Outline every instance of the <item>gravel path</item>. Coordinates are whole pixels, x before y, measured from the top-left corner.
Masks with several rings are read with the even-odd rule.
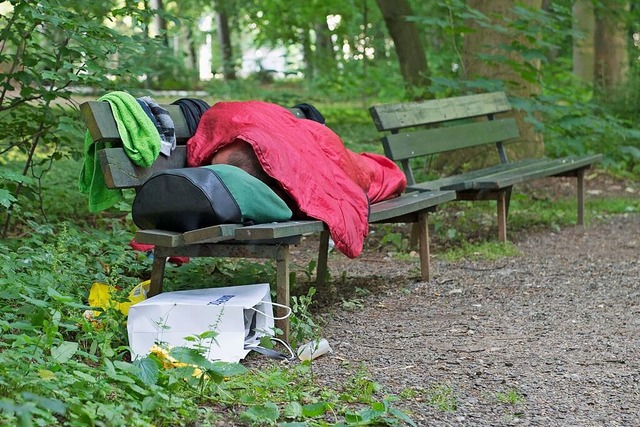
[[[388,393],[403,397],[394,405],[407,411],[419,426],[640,426],[640,214],[626,214],[599,220],[586,228],[566,227],[557,233],[543,232],[523,237],[516,245],[521,254],[496,261],[433,261],[434,279],[427,283],[417,281],[417,258],[400,261],[366,253],[357,260],[347,260],[338,254],[330,256],[330,268],[334,275],[344,273],[353,286],[347,293],[340,283],[332,285],[333,304],[323,308],[324,334],[335,351],[314,361],[317,376],[335,386],[361,368]]]

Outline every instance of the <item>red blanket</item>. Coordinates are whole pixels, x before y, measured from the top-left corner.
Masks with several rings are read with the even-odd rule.
[[[392,161],[381,155],[370,153],[358,154],[346,149],[340,138],[327,127],[312,120],[299,119],[286,109],[278,105],[259,101],[219,102],[209,109],[202,117],[196,132],[187,144],[188,166],[208,165],[215,151],[239,139],[251,144],[264,170],[277,181],[291,197],[303,213],[326,223],[337,248],[351,259],[361,254],[364,239],[368,233],[369,202],[374,202],[397,196],[406,188],[406,180],[404,174]]]

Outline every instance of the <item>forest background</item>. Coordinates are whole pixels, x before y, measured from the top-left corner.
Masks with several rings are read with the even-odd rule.
[[[556,0],[496,1],[336,0],[298,2],[235,0],[170,2],[165,0],[135,1],[10,1],[0,2],[0,232],[0,283],[0,420],[23,424],[180,425],[227,416],[247,422],[331,423],[408,421],[387,400],[375,399],[375,386],[369,383],[370,394],[362,395],[362,384],[334,393],[315,387],[310,367],[302,364],[299,370],[274,370],[266,381],[263,373],[245,373],[241,366],[209,365],[195,354],[179,354],[182,359],[205,370],[209,375],[182,382],[185,373],[167,369],[157,358],[128,363],[122,313],[107,309],[98,325],[82,317],[90,284],[98,280],[126,290],[146,277],[151,265],[125,249],[133,231],[129,215],[131,198],[106,213],[88,215],[85,199],[76,192],[85,129],[78,112],[78,103],[116,89],[169,101],[187,94],[209,101],[259,99],[290,106],[303,101],[317,105],[329,124],[354,151],[381,151],[378,137],[366,109],[375,104],[505,90],[518,110],[520,131],[530,150],[517,149],[522,156],[604,153],[603,170],[616,176],[635,181],[640,171],[640,133],[636,122],[640,101],[640,7],[628,1]],[[214,269],[196,263],[176,274],[176,282],[203,282],[216,270],[227,281],[249,281],[272,272],[269,266],[219,261]],[[294,298],[300,337],[318,332],[308,313],[311,293]],[[466,169],[477,154],[433,160],[442,173]],[[259,58],[247,68],[248,51],[278,56],[279,70]],[[442,225],[442,240],[453,242],[465,234]],[[290,385],[287,393],[281,391],[281,380]],[[259,383],[274,388],[256,392]],[[232,374],[242,379],[227,383]]]

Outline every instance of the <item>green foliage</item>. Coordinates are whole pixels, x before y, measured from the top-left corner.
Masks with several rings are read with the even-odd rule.
[[[589,209],[593,212],[595,217],[602,218],[610,215],[634,213],[640,212],[640,198],[636,197],[632,195],[628,198],[618,197],[620,196],[594,199],[595,200],[589,200],[588,205]]]
[[[448,59],[431,61],[431,67],[442,67],[433,72],[431,94],[437,98],[479,91],[509,90],[512,82],[496,79],[467,79],[458,49],[464,38],[474,36],[465,25],[467,19],[475,20],[487,32],[518,34],[510,43],[498,46],[496,54],[480,56],[483,62],[510,67],[523,81],[541,87],[541,93],[525,98],[511,97],[512,105],[526,113],[526,118],[544,137],[546,154],[553,157],[577,154],[604,153],[604,167],[623,173],[638,174],[640,158],[640,132],[637,128],[636,111],[640,97],[638,89],[638,62],[633,64],[628,84],[607,102],[593,97],[593,88],[581,82],[573,75],[571,65],[571,42],[576,35],[571,28],[571,8],[567,5],[554,2],[550,11],[527,9],[517,5],[512,8],[514,19],[503,18],[496,23],[459,0],[444,5],[450,13],[420,16],[411,18],[426,27],[434,26],[450,36],[447,48],[438,50],[438,57]],[[450,62],[456,64],[456,73],[447,68]],[[541,35],[539,28],[546,29]]]
[[[445,252],[445,258],[449,261],[457,261],[463,259],[475,259],[494,260],[506,257],[511,257],[519,255],[519,252],[516,247],[510,242],[500,243],[502,242],[483,242],[476,244],[470,244],[465,242],[462,247]]]
[[[115,297],[124,299],[128,290],[148,273],[149,263],[132,251],[125,250],[131,235],[116,222],[110,229],[79,228],[73,224],[39,225],[30,221],[30,231],[24,239],[0,242],[0,360],[0,423],[27,425],[179,425],[224,419],[246,424],[287,422],[311,425],[377,425],[381,423],[395,425],[409,418],[393,406],[391,398],[379,396],[381,389],[360,371],[339,390],[330,390],[316,383],[310,363],[296,363],[289,366],[275,365],[257,370],[248,370],[241,365],[209,361],[196,349],[178,347],[159,353],[128,362],[126,319],[118,310],[109,309],[92,318],[84,317],[90,285],[97,280],[123,288]],[[294,298],[294,331],[300,339],[309,340],[316,337],[319,330],[308,309],[315,291],[311,290],[307,295]],[[209,273],[203,272],[198,279],[203,283]],[[241,415],[235,419],[233,414],[239,407]]]
[[[403,252],[407,250],[408,244],[408,237],[406,232],[398,231],[393,231],[393,227],[389,225],[384,225],[381,230],[379,229],[382,233],[382,237],[379,243],[381,247],[383,247],[388,244],[397,252]]]
[[[524,403],[525,399],[517,390],[513,389],[509,389],[508,391],[504,392],[496,392],[495,395],[497,401],[503,403],[512,405],[516,405]]]
[[[310,310],[312,299],[316,292],[315,288],[311,287],[308,291],[306,295],[294,296],[291,297],[291,305],[292,313],[290,317],[290,344],[293,349],[297,349],[300,345],[320,337],[320,329],[314,320]]]
[[[427,400],[430,405],[443,412],[453,412],[457,410],[458,406],[458,401],[451,386],[444,384],[436,384],[427,391]]]
[[[19,173],[32,179],[18,179],[5,176],[0,180],[2,205],[13,207],[20,203],[20,197],[41,198],[40,180],[51,168],[52,162],[65,158],[80,158],[83,128],[75,116],[75,104],[71,101],[74,87],[89,86],[98,89],[112,89],[114,81],[120,77],[141,76],[147,68],[139,58],[146,56],[144,46],[149,46],[140,33],[126,35],[102,23],[105,16],[116,21],[125,17],[138,17],[137,7],[109,10],[99,4],[85,0],[69,4],[55,0],[36,2],[10,1],[2,4],[6,11],[0,15],[0,39],[3,43],[0,55],[0,119],[3,125],[0,132],[0,152],[7,158],[23,162]],[[9,213],[5,212],[2,218],[4,225],[3,236],[8,231]],[[83,20],[78,19],[78,12],[82,10]],[[105,78],[105,70],[109,70],[110,78]]]

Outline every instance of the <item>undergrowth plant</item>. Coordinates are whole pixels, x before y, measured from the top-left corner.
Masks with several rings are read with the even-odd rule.
[[[426,398],[430,405],[443,412],[453,412],[457,410],[458,406],[458,400],[455,395],[453,388],[449,385],[445,384],[434,384],[427,392]]]
[[[32,224],[30,234],[24,238],[0,243],[0,374],[0,425],[111,425],[116,426],[181,425],[224,420],[238,424],[258,424],[297,423],[301,425],[395,425],[402,422],[411,424],[410,418],[395,407],[393,397],[384,395],[360,370],[337,391],[316,384],[311,362],[269,365],[265,368],[248,370],[241,365],[210,361],[196,348],[174,347],[130,362],[126,338],[126,317],[116,308],[103,309],[97,317],[86,317],[87,298],[92,282],[103,282],[123,288],[112,297],[126,299],[126,290],[140,280],[137,264],[148,267],[148,261],[127,248],[129,234],[78,228],[69,222],[57,226]],[[318,330],[308,309],[315,291],[311,289],[308,294],[294,298],[293,331],[299,341],[317,337]]]
[[[525,399],[519,391],[515,389],[510,389],[506,391],[500,391],[495,393],[495,397],[498,402],[512,405],[516,405],[524,403]]]

